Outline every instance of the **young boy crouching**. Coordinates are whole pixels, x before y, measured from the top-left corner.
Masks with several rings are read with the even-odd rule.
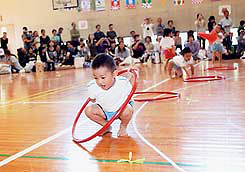
[[[103,126],[114,116],[128,97],[131,91],[132,87],[131,83],[126,77],[118,76],[117,75],[116,65],[112,57],[108,55],[104,54],[98,54],[92,63],[92,72],[94,80],[90,81],[88,85],[89,96],[92,100],[93,104],[85,109],[85,113],[88,118],[97,123]],[[127,136],[127,131],[126,133],[127,126],[129,122],[132,117],[133,111],[133,101],[130,101],[125,109],[118,118],[121,120],[120,128],[117,136]],[[102,135],[106,134],[106,133],[112,131],[110,126]]]

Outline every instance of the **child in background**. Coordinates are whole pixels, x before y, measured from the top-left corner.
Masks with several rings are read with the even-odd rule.
[[[111,56],[104,54],[97,55],[92,64],[92,71],[94,78],[88,85],[89,96],[92,100],[93,104],[85,109],[85,113],[88,118],[97,123],[103,126],[114,116],[128,97],[131,91],[132,87],[130,81],[126,78],[121,76],[117,76],[116,64]],[[126,133],[127,126],[133,114],[133,110],[132,101],[130,101],[126,108],[120,116],[121,123],[119,131],[117,136],[127,136],[127,131]],[[103,135],[111,131],[111,126],[102,134]]]
[[[174,37],[176,49],[179,48],[182,52],[182,40],[179,34],[180,34],[180,31],[176,31],[175,34],[175,39]]]
[[[173,78],[172,75],[172,70],[176,71],[175,72],[175,77],[178,78],[183,76],[183,72],[182,70],[183,68],[187,75],[189,77],[193,75],[194,75],[194,68],[193,64],[194,62],[192,57],[192,53],[190,49],[190,48],[187,47],[183,49],[182,54],[183,55],[173,57],[168,63],[168,73],[171,79]],[[190,66],[191,68],[191,74],[189,73],[187,67]]]
[[[219,60],[220,65],[222,63],[222,59],[223,45],[222,46],[223,34],[221,32],[222,26],[220,25],[216,25],[215,27],[210,34],[202,33],[198,33],[198,36],[200,36],[205,39],[208,39],[209,43],[210,47],[211,45],[212,57],[212,63],[214,64],[216,56]]]

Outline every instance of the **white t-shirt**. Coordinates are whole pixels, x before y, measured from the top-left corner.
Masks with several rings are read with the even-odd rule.
[[[185,61],[184,57],[181,55],[179,56],[177,56],[173,57],[172,61],[178,66],[180,67],[184,67],[194,63],[193,59],[192,57],[189,61]]]
[[[106,90],[104,90],[97,85],[95,80],[90,81],[88,85],[89,97],[92,99],[96,99],[96,103],[100,105],[103,109],[104,111],[109,112],[115,112],[119,110],[119,109],[128,97],[129,93],[130,94],[132,87],[132,86],[129,80],[125,77],[121,76],[117,76],[114,84],[110,89]]]
[[[143,29],[143,37],[144,39],[147,35],[148,36],[152,37],[154,35],[154,31],[153,30],[154,24],[150,23],[151,24],[142,24],[141,26]]]
[[[165,50],[169,48],[173,48],[171,47],[175,45],[175,42],[173,38],[169,37],[165,37],[161,39],[160,45],[162,48],[162,50]]]

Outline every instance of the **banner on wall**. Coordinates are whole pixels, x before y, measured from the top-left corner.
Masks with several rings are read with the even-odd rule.
[[[82,11],[90,11],[91,9],[91,1],[89,0],[80,0],[81,6]]]
[[[136,8],[136,0],[126,0],[126,8],[132,9]]]
[[[184,0],[174,0],[174,5],[184,5]]]
[[[120,0],[111,0],[111,10],[119,10],[120,8]]]
[[[151,8],[152,6],[152,0],[142,0],[142,7],[145,8]]]
[[[223,10],[227,9],[229,12],[230,15],[232,11],[231,10],[231,5],[223,5],[218,7],[219,9],[218,8],[219,12],[219,16],[223,16],[224,14],[223,15]]]
[[[202,3],[204,1],[202,0],[192,0],[192,4],[194,5],[198,5]]]
[[[95,7],[96,11],[104,11],[105,9],[105,0],[96,0],[95,3]]]
[[[218,1],[222,1],[220,0],[210,0],[213,2]]]

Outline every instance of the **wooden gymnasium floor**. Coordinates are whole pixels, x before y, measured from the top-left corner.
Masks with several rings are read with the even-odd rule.
[[[70,127],[73,123],[76,114],[87,97],[86,84],[91,78],[90,69],[69,70],[43,73],[43,75],[29,74],[0,75],[0,97],[1,101],[0,108],[0,172],[95,172],[99,171],[104,172],[144,171],[149,172],[175,172],[179,171],[194,172],[245,172],[245,166],[245,90],[245,61],[237,60],[224,61],[224,65],[237,65],[239,70],[218,72],[203,70],[209,62],[203,62],[196,66],[195,70],[197,75],[224,74],[227,79],[222,81],[195,83],[185,83],[180,79],[169,80],[163,71],[163,66],[150,64],[143,67],[140,73],[140,78],[137,90],[160,90],[169,91],[174,90],[181,93],[181,98],[177,100],[166,100],[147,103],[135,103],[135,109],[136,119],[131,121],[128,130],[130,137],[116,138],[119,122],[115,122],[112,134],[97,138],[80,146],[75,144],[72,140]],[[118,164],[117,159],[128,159],[128,152],[133,152],[133,160],[145,158],[144,164]],[[84,118],[79,133],[91,134],[94,129],[95,124],[88,121]],[[163,154],[176,162],[181,169],[177,170],[163,158]],[[135,122],[138,133],[134,129],[132,122]],[[147,145],[155,146],[155,151]],[[146,140],[137,135],[141,134]]]

